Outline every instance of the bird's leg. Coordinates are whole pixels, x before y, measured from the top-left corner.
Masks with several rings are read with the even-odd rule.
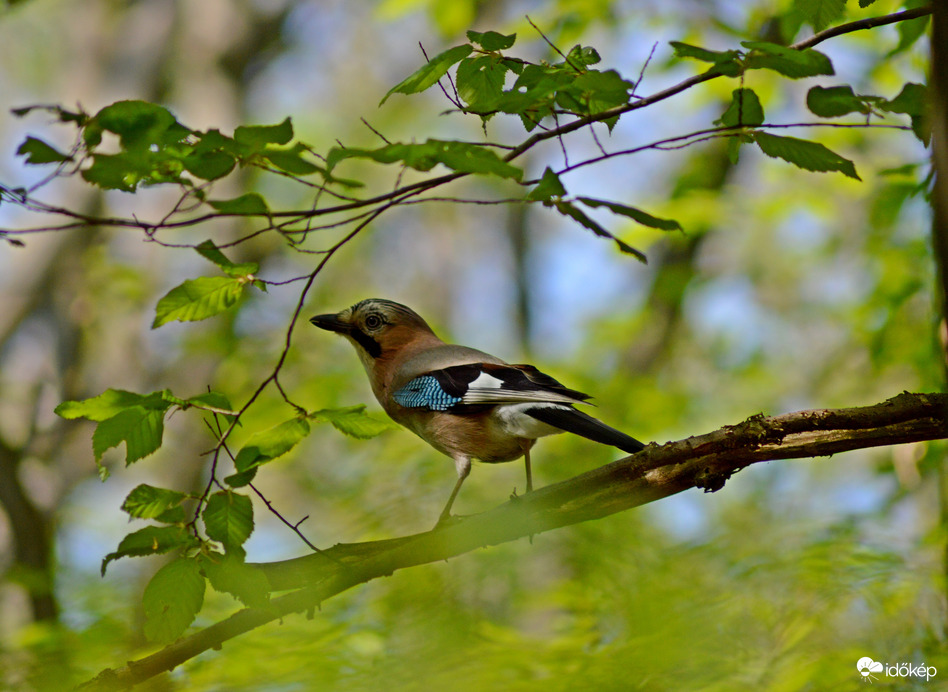
[[[454,458],[458,475],[458,479],[438,520],[436,527],[440,525],[450,518],[450,511],[457,495],[464,481],[469,474],[471,469],[471,460],[467,457]]]
[[[522,438],[521,438],[518,440],[524,454],[526,477],[526,491],[527,493],[531,492],[533,487],[532,478],[532,471],[530,459],[530,450],[534,441]]]

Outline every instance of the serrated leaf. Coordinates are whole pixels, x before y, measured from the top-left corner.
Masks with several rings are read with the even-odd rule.
[[[28,136],[16,151],[17,155],[25,156],[25,163],[31,165],[39,165],[53,163],[60,163],[72,160],[72,157],[62,153],[50,145],[40,139]]]
[[[864,100],[855,95],[851,87],[847,85],[828,87],[815,86],[808,91],[806,100],[808,109],[819,117],[839,117],[853,112],[868,113],[868,108]]]
[[[552,206],[562,214],[576,221],[586,228],[590,230],[598,236],[610,239],[614,241],[622,252],[631,254],[644,263],[648,263],[645,254],[633,248],[623,241],[620,240],[606,230],[600,225],[569,202],[558,200],[552,202]]]
[[[237,555],[212,553],[201,560],[201,567],[209,582],[216,591],[230,594],[249,607],[261,608],[266,607],[269,602],[270,582],[259,568],[246,564]]]
[[[255,274],[259,271],[259,266],[256,262],[240,263],[235,263],[228,259],[211,240],[206,240],[194,248],[199,254],[215,264],[230,276],[234,277],[247,276]]]
[[[773,158],[779,158],[806,170],[818,172],[838,171],[849,177],[860,180],[854,166],[853,162],[840,156],[823,145],[815,142],[789,137],[782,137],[761,132],[757,132],[752,136],[763,153]]]
[[[453,65],[465,58],[474,50],[470,43],[448,49],[435,56],[423,66],[389,90],[380,102],[380,107],[394,93],[412,94],[422,92],[438,82]]]
[[[156,307],[156,316],[152,325],[153,329],[172,321],[199,321],[218,314],[231,307],[238,302],[245,284],[239,278],[227,277],[200,277],[192,280],[187,280],[160,299]]]
[[[115,552],[106,555],[101,566],[101,575],[105,574],[108,565],[111,561],[125,557],[143,556],[165,553],[177,548],[183,548],[193,545],[195,541],[194,537],[183,527],[177,526],[167,526],[163,527],[149,526],[125,536],[120,542]]]
[[[806,21],[818,32],[823,30],[833,22],[842,17],[845,11],[846,0],[794,0],[793,9],[802,14]]]
[[[249,497],[229,490],[225,490],[213,494],[209,497],[202,515],[207,536],[213,540],[220,542],[225,548],[229,552],[239,549],[251,534],[254,527],[252,502]]]
[[[238,453],[235,459],[235,466],[238,472],[243,472],[284,455],[309,434],[310,426],[307,420],[303,418],[293,418],[266,430],[254,434]]]
[[[399,427],[393,421],[376,419],[365,412],[365,406],[358,406],[333,409],[324,409],[315,412],[310,416],[312,420],[329,422],[338,430],[344,434],[359,439],[369,439],[387,431]]]
[[[471,42],[480,45],[484,51],[495,51],[508,49],[514,45],[516,38],[516,33],[507,35],[504,35],[494,31],[481,32],[471,31],[467,31],[466,35]]]
[[[218,211],[227,214],[256,215],[265,215],[270,213],[267,203],[262,196],[256,193],[248,193],[229,200],[208,200],[208,204]]]
[[[243,147],[253,151],[262,151],[267,145],[274,144],[282,145],[288,143],[292,140],[294,133],[291,118],[287,117],[281,123],[274,125],[243,126],[237,127],[234,133],[234,141]]]
[[[98,396],[83,400],[63,402],[56,407],[54,413],[66,419],[86,418],[95,421],[104,421],[126,409],[137,406],[143,408],[164,411],[176,402],[169,389],[144,395],[119,389],[108,389]]]
[[[604,207],[615,213],[632,219],[638,223],[649,227],[667,231],[682,230],[681,226],[677,221],[670,219],[665,219],[654,216],[636,208],[614,202],[583,197],[577,199],[584,204],[593,208]]]
[[[126,444],[126,465],[150,455],[162,445],[164,411],[135,406],[126,409],[97,425],[92,437],[93,449],[96,461],[100,460],[106,450],[117,446],[123,442]]]
[[[744,64],[747,69],[770,69],[793,79],[823,75],[831,75],[835,73],[831,62],[827,56],[813,49],[797,50],[776,44],[762,41],[742,41],[741,45],[753,51],[746,56]]]
[[[169,643],[181,636],[192,622],[203,605],[205,589],[205,580],[196,561],[192,559],[179,558],[159,569],[148,583],[143,593],[142,604],[145,617],[144,634],[151,641],[164,644]]]
[[[756,126],[764,123],[764,112],[758,96],[751,88],[740,88],[732,91],[732,100],[728,108],[717,122],[727,127],[744,126]]]
[[[566,195],[566,191],[559,178],[550,167],[547,167],[541,177],[540,182],[527,194],[526,199],[530,201],[546,201],[554,197],[562,197]]]
[[[177,507],[187,495],[178,491],[141,484],[132,490],[123,502],[121,509],[134,518],[148,519],[157,518],[169,510]]]

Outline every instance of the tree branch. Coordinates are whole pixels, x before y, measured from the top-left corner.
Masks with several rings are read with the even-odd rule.
[[[770,460],[825,456],[851,450],[948,438],[948,394],[902,394],[875,405],[857,408],[808,410],[771,417],[758,415],[707,434],[661,445],[651,444],[642,452],[512,500],[484,513],[463,518],[432,531],[394,539],[355,544],[339,544],[319,554],[273,563],[254,565],[266,575],[274,591],[297,589],[272,600],[268,609],[244,609],[210,627],[183,638],[156,653],[117,669],[107,669],[81,688],[95,690],[122,690],[173,668],[208,649],[220,647],[227,640],[289,614],[314,610],[321,602],[352,587],[408,567],[444,560],[482,547],[494,545],[623,511],[696,487],[709,492],[720,490],[731,476],[749,465]]]

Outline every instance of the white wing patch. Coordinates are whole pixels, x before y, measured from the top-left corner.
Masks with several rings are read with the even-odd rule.
[[[506,433],[513,436],[534,439],[548,435],[560,433],[565,431],[541,421],[525,413],[526,410],[540,407],[565,408],[556,404],[519,403],[499,407],[494,411],[493,415],[501,424]]]
[[[468,386],[468,390],[477,389],[500,389],[504,385],[502,380],[482,371],[477,378],[470,382]]]

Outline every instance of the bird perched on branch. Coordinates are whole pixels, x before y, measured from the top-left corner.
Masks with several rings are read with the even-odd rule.
[[[530,365],[512,365],[477,349],[443,343],[420,316],[402,304],[382,299],[366,299],[338,313],[314,316],[310,321],[319,328],[342,334],[352,343],[368,375],[374,395],[390,417],[454,460],[458,479],[439,518],[439,524],[449,517],[454,500],[471,469],[472,459],[494,464],[525,457],[527,492],[533,488],[529,453],[537,438],[566,431],[634,454],[644,448],[644,444],[573,407],[591,397],[567,387]]]

